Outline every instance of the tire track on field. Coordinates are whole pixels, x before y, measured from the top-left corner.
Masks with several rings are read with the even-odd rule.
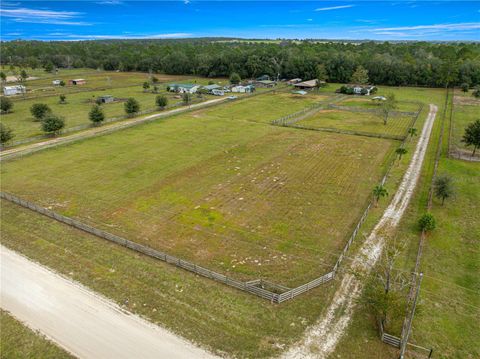
[[[431,104],[429,113],[409,166],[392,201],[385,211],[382,217],[361,247],[349,267],[349,271],[343,277],[339,287],[326,311],[316,324],[308,330],[302,342],[293,347],[284,354],[283,358],[326,358],[331,354],[347,329],[355,308],[356,301],[361,295],[364,285],[360,278],[352,273],[368,274],[379,258],[382,252],[384,243],[382,234],[393,231],[398,225],[407,207],[415,189],[421,170],[437,111],[437,106]]]

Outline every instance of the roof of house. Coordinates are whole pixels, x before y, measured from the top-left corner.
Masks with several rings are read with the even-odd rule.
[[[295,87],[308,87],[312,88],[317,86],[317,79],[313,79],[311,80],[305,81],[294,84]]]
[[[15,89],[16,90],[25,89],[25,86],[21,85],[16,85],[12,86],[6,86],[3,88],[7,90],[11,90]]]
[[[274,84],[276,82],[269,80],[258,80],[255,82],[264,84],[266,85],[270,84]]]
[[[70,81],[77,81],[75,82],[82,81],[87,81],[84,79],[81,78],[77,79],[73,79]]]
[[[270,76],[265,74],[263,75],[262,75],[255,79],[258,81],[267,80],[271,79],[270,78]]]
[[[98,97],[101,99],[102,98],[113,98],[113,96],[111,95],[103,95]]]
[[[180,87],[183,88],[190,89],[199,85],[191,84],[170,84],[167,86],[172,87],[178,87],[176,88]]]
[[[204,89],[211,90],[217,89],[221,88],[221,86],[216,84],[211,84],[213,85],[209,85],[203,86]]]

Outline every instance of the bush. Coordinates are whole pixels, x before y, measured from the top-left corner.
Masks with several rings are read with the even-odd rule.
[[[128,116],[132,116],[138,112],[139,112],[140,108],[140,105],[137,100],[133,98],[129,98],[125,104],[124,105],[125,111]]]
[[[428,232],[434,230],[436,227],[436,222],[434,216],[430,213],[424,213],[420,218],[418,223],[419,223],[420,230],[423,231]]]
[[[462,91],[464,92],[468,92],[469,88],[469,84],[467,83],[462,83],[461,86]]]
[[[7,113],[11,111],[13,107],[13,102],[8,98],[2,96],[1,98],[0,96],[0,109],[2,113]]]
[[[233,72],[232,74],[231,72],[230,78],[230,80],[229,78],[231,84],[239,84],[241,80],[241,78],[239,74],[235,72]]]
[[[183,94],[183,103],[186,105],[190,104],[191,100],[191,94],[187,92]]]
[[[38,121],[42,120],[45,116],[51,112],[51,111],[48,105],[39,103],[35,104],[33,104],[30,109],[30,111],[33,117]]]
[[[59,96],[59,101],[60,99],[59,103],[62,104],[66,104],[66,95],[62,94],[60,95]]]
[[[49,134],[54,135],[58,134],[64,127],[65,126],[65,122],[63,118],[55,115],[51,113],[49,113],[42,121],[42,129],[45,133]]]
[[[91,109],[89,113],[89,119],[93,124],[97,125],[104,121],[105,117],[105,116],[101,107],[97,105],[94,105]]]
[[[158,95],[160,96],[157,96],[155,101],[157,106],[162,109],[166,107],[168,105],[168,101],[167,97],[163,95]]]
[[[10,128],[6,126],[2,123],[0,123],[0,146],[2,147],[11,140],[14,136],[13,132]]]

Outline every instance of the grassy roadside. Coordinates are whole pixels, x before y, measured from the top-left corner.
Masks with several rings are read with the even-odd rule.
[[[33,331],[11,316],[7,311],[0,310],[0,325],[1,329],[0,334],[0,357],[7,359],[12,359],[16,358],[21,359],[34,359],[36,358],[49,359],[75,358],[40,334]]]

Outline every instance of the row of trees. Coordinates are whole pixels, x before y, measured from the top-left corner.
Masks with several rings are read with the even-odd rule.
[[[368,71],[369,81],[376,84],[397,85],[443,86],[447,83],[458,85],[465,83],[471,86],[480,84],[480,43],[460,43],[438,44],[423,42],[408,43],[368,42],[358,44],[337,42],[323,43],[310,41],[273,43],[263,42],[217,42],[210,39],[179,40],[120,40],[64,42],[16,41],[0,43],[0,49],[2,53],[1,63],[34,68],[43,67],[50,72],[54,67],[65,68],[76,68],[85,67],[109,70],[155,72],[159,73],[200,75],[209,77],[228,76],[235,72],[240,78],[250,78],[265,74],[275,78],[299,78],[309,79],[317,77],[318,64],[322,66],[330,82],[348,83],[359,66]]]

